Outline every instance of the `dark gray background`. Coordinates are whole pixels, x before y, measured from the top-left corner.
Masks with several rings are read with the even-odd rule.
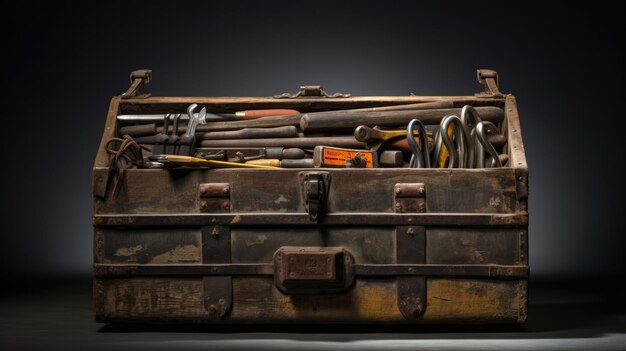
[[[495,1],[447,2],[410,2],[388,1],[348,3],[331,1],[254,3],[242,2],[115,2],[84,3],[67,2],[17,2],[5,5],[2,13],[4,69],[2,83],[3,141],[1,265],[3,274],[11,276],[89,276],[92,257],[91,198],[90,189],[91,169],[110,99],[127,88],[129,71],[139,68],[153,68],[154,80],[147,88],[156,95],[263,96],[295,90],[302,84],[322,84],[329,92],[349,92],[355,95],[470,95],[482,88],[475,81],[475,68],[492,68],[500,73],[502,90],[517,95],[530,171],[530,261],[533,278],[577,278],[623,275],[625,235],[623,225],[624,174],[619,167],[623,160],[624,124],[622,90],[624,71],[623,37],[618,34],[618,10],[599,1],[582,6],[567,3],[551,5]]]

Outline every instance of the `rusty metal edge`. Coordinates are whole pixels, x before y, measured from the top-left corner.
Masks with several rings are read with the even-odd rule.
[[[217,225],[243,226],[254,225],[326,225],[368,225],[383,226],[406,225],[445,226],[473,226],[524,227],[528,225],[528,214],[524,212],[509,214],[441,213],[331,213],[327,214],[318,222],[312,223],[306,213],[209,213],[187,214],[98,214],[93,216],[93,225],[100,227],[129,227],[164,226],[194,226]]]
[[[445,264],[352,264],[355,276],[376,277],[417,276],[436,277],[469,277],[503,279],[527,279],[529,270],[528,265],[494,265],[490,264],[480,265]],[[215,275],[243,276],[274,275],[274,264],[260,263],[258,264],[148,264],[144,265],[122,264],[94,264],[93,268],[94,276],[100,277],[166,276],[187,277],[199,277]]]

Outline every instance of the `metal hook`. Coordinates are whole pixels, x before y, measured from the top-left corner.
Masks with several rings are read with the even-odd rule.
[[[430,157],[428,149],[427,133],[424,124],[418,119],[412,119],[407,126],[407,141],[412,154],[409,164],[409,168],[430,168],[431,166]],[[413,133],[416,123],[421,145],[418,145],[414,139]]]
[[[502,167],[502,162],[499,157],[495,149],[492,144],[488,141],[487,136],[487,132],[491,132],[493,134],[499,134],[498,128],[492,123],[488,121],[482,121],[476,125],[476,134],[477,138],[484,148],[490,155],[492,159],[490,167]],[[479,157],[484,157],[483,153]]]
[[[484,152],[482,145],[477,139],[475,131],[476,125],[482,121],[477,110],[473,107],[469,105],[465,105],[462,109],[461,114],[461,120],[468,132],[470,137],[467,143],[468,147],[467,168],[484,168],[484,159],[482,156]]]

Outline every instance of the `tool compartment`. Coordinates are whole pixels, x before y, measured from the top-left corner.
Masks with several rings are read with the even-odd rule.
[[[318,94],[323,89],[301,89],[300,96],[256,98],[152,97],[130,92],[112,99],[93,173],[94,213],[94,307],[99,322],[272,323],[523,323],[527,315],[528,247],[527,170],[515,97],[499,93],[492,74],[482,78],[487,90],[474,96],[448,97],[326,97]],[[109,139],[121,137],[122,127],[156,125],[149,133],[158,132],[159,117],[141,122],[119,120],[118,116],[183,114],[192,103],[205,108],[209,114],[262,109],[294,109],[303,114],[329,111],[445,101],[458,109],[465,106],[502,108],[504,116],[498,126],[507,140],[500,151],[509,156],[502,168],[217,168],[189,166],[151,169],[132,166],[125,170],[114,164],[116,155],[106,150]],[[307,134],[319,137],[349,136],[355,128],[341,128],[330,133],[317,131]],[[265,146],[242,146],[244,157],[255,154],[251,149]],[[341,147],[360,148],[356,140]],[[213,132],[210,128],[196,131],[195,135]],[[195,151],[206,149],[200,140]],[[233,123],[217,121],[205,125]],[[151,151],[143,150],[146,160]]]

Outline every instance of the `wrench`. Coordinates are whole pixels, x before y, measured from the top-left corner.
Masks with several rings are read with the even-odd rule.
[[[188,107],[187,112],[189,116],[189,121],[185,133],[181,136],[180,141],[181,145],[179,149],[178,154],[183,155],[190,155],[195,146],[195,133],[197,125],[206,123],[206,108],[203,107],[200,112],[195,116],[194,111],[198,106],[197,104],[193,104]]]

